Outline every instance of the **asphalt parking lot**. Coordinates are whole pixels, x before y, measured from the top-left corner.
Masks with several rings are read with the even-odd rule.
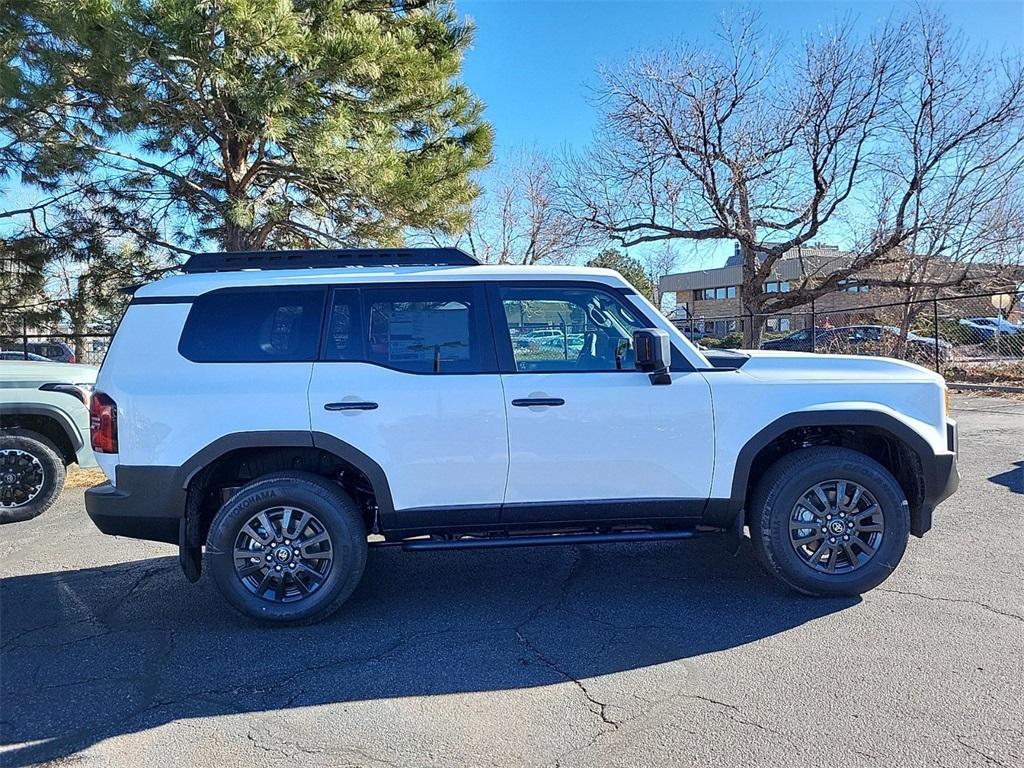
[[[861,599],[819,600],[788,594],[759,572],[747,547],[735,558],[725,555],[717,535],[682,543],[448,553],[373,552],[362,584],[348,605],[325,624],[301,629],[258,629],[229,614],[208,578],[189,586],[170,547],[102,536],[85,517],[81,490],[70,490],[43,518],[0,528],[0,756],[3,765],[242,766],[288,763],[313,766],[652,765],[1021,765],[1024,761],[1024,597],[1020,534],[1024,504],[1024,402],[971,396],[954,402],[961,427],[961,491],[939,509],[934,531],[911,544],[903,564],[887,583]]]

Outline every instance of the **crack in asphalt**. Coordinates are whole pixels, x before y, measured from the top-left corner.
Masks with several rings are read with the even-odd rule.
[[[519,641],[540,661],[566,681],[574,684],[582,693],[588,703],[588,709],[600,718],[604,724],[612,726],[613,730],[617,730],[621,724],[607,714],[608,704],[595,698],[580,679],[573,676],[547,655],[530,640],[525,633],[524,627],[535,619],[545,610],[559,610],[568,596],[569,587],[582,566],[584,558],[582,550],[575,545],[572,549],[574,558],[559,588],[557,597],[553,600],[540,603],[526,618],[514,627],[514,632]]]
[[[969,751],[985,759],[986,762],[1006,768],[1007,764],[1006,764],[982,751],[973,745],[965,741],[963,737],[956,735],[955,737],[958,743]]]
[[[597,699],[591,694],[581,680],[572,676],[546,655],[529,640],[520,630],[516,628],[515,633],[517,637],[534,655],[538,659],[565,680],[572,683],[581,691],[588,702],[597,708],[588,707],[593,713],[599,716],[603,723],[611,725],[616,731],[621,724],[607,715],[608,704]]]
[[[880,587],[876,587],[874,591],[883,592],[893,594],[915,597],[930,601],[970,605],[981,608],[988,611],[1001,616],[1014,619],[1018,621],[1024,621],[1024,616],[1002,610],[983,602],[964,598],[952,598],[929,595],[914,591]]]

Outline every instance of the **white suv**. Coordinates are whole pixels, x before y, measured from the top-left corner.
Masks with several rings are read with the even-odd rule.
[[[699,525],[721,528],[734,548],[748,525],[759,561],[784,583],[807,594],[842,595],[863,592],[881,583],[898,564],[910,533],[920,536],[930,529],[933,507],[957,488],[955,423],[948,419],[943,378],[915,365],[889,359],[764,352],[702,354],[616,272],[601,269],[487,266],[454,249],[203,254],[188,261],[185,273],[138,289],[109,349],[92,400],[92,444],[109,482],[87,492],[88,514],[103,532],[177,544],[186,576],[198,579],[203,559],[229,604],[251,617],[279,623],[321,619],[345,601],[362,575],[368,546],[398,546],[407,550],[688,539]],[[521,346],[512,342],[517,330],[540,325],[583,339],[581,345]]]

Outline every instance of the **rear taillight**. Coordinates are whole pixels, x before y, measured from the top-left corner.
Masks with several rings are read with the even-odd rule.
[[[72,364],[76,363],[76,356],[73,354],[71,354],[68,359],[68,363]]]
[[[94,392],[90,401],[90,423],[91,445],[94,451],[100,453],[118,453],[117,425],[117,411],[116,404],[112,398],[102,392]]]

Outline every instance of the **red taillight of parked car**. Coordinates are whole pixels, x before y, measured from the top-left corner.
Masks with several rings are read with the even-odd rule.
[[[76,363],[76,356],[73,354],[71,354],[68,359],[68,363],[72,364]]]
[[[91,445],[94,452],[114,454],[118,452],[117,428],[117,411],[116,404],[112,398],[102,392],[94,392],[90,401],[90,423]]]

